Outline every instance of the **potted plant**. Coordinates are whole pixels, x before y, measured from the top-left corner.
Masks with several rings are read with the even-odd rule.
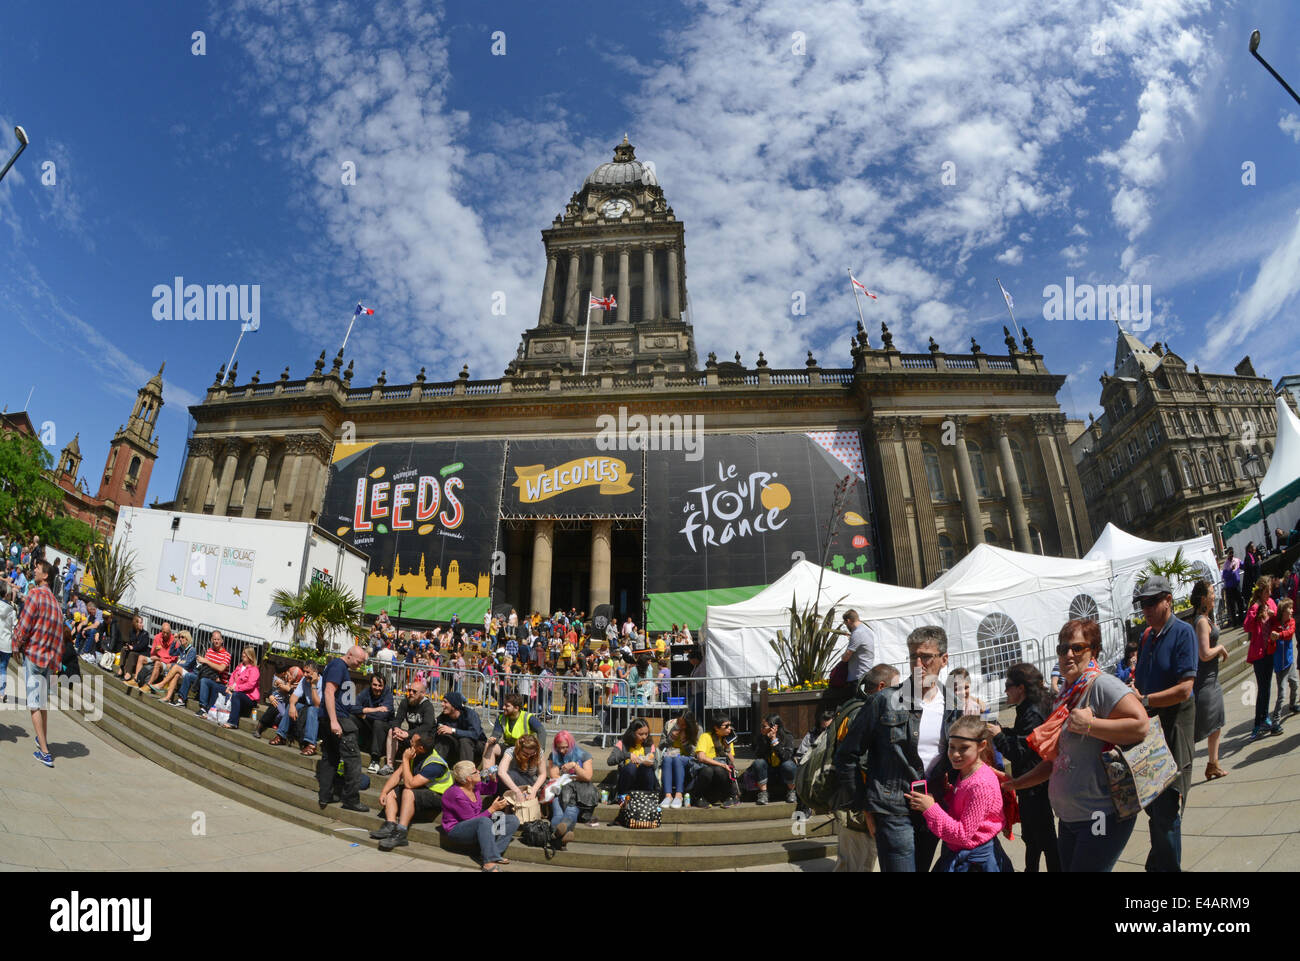
[[[811,730],[815,723],[817,710],[827,686],[836,646],[846,632],[835,626],[838,607],[844,598],[835,602],[823,617],[814,602],[799,610],[797,599],[792,598],[789,631],[778,631],[776,639],[769,642],[780,661],[778,683],[774,687],[763,681],[755,692],[758,715],[779,713],[789,731],[796,732]]]
[[[365,630],[362,620],[362,604],[350,590],[314,580],[307,588],[295,594],[284,590],[273,592],[272,601],[276,608],[272,618],[279,627],[293,631],[294,644],[286,654],[267,652],[263,662],[271,667],[262,680],[263,696],[269,691],[271,674],[279,672],[292,665],[300,666],[309,662],[323,666],[332,656],[326,649],[327,643],[339,634],[355,638],[363,635]],[[308,636],[314,641],[314,646],[304,646],[297,643]],[[354,680],[360,680],[364,675],[354,673]]]

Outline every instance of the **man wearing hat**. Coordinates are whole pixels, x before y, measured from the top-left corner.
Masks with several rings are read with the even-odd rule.
[[[1192,626],[1175,615],[1172,610],[1173,588],[1167,577],[1156,575],[1148,578],[1137,593],[1148,625],[1141,638],[1134,675],[1134,686],[1149,717],[1158,717],[1180,775],[1147,808],[1151,846],[1146,862],[1147,872],[1177,872],[1181,870],[1181,816],[1190,787],[1194,746],[1195,703],[1193,699],[1193,689],[1198,667],[1198,643]]]
[[[479,717],[469,706],[463,694],[458,691],[451,691],[442,699],[442,711],[435,721],[434,749],[451,764],[461,761],[469,761],[477,764],[481,758],[485,744],[485,736]]]

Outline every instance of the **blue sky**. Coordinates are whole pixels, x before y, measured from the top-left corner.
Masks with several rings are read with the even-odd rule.
[[[1059,398],[1071,416],[1097,410],[1098,376],[1113,362],[1114,332],[1108,321],[1045,321],[1043,289],[1051,284],[1150,284],[1155,305],[1147,342],[1159,339],[1206,370],[1229,370],[1246,353],[1270,379],[1300,371],[1294,311],[1300,284],[1300,110],[1246,52],[1250,29],[1263,30],[1262,53],[1290,80],[1300,83],[1300,29],[1285,4],[1086,0],[1062,6],[1019,0],[771,0],[761,3],[604,4],[238,3],[27,4],[6,11],[0,42],[0,155],[13,150],[12,124],[23,123],[33,142],[0,186],[0,303],[8,349],[0,352],[0,405],[21,409],[32,386],[31,419],[55,422],[59,448],[79,431],[91,491],[113,430],[128,416],[136,389],[166,360],[160,455],[149,497],[172,497],[188,415],[235,344],[236,322],[154,320],[152,288],[182,275],[188,283],[261,285],[261,330],[240,346],[240,374],[304,376],[322,348],[334,353],[358,299],[378,309],[348,343],[359,383],[408,381],[424,365],[431,380],[449,379],[467,362],[474,377],[498,376],[536,315],[545,264],[539,234],[626,131],[686,226],[687,283],[699,350],[798,367],[810,348],[825,366],[845,366],[856,313],[843,272],[848,264],[880,297],[864,307],[874,344],[883,319],[903,349],[921,349],[931,335],[946,349],[1000,351],[1005,312],[993,278],[1001,277],[1051,370],[1070,376]],[[506,294],[507,316],[491,315],[495,293]],[[807,315],[791,314],[796,291],[807,295]],[[193,55],[193,31],[205,31],[205,55]],[[356,185],[340,183],[346,161],[356,164]],[[494,31],[504,32],[505,55],[493,55]]]

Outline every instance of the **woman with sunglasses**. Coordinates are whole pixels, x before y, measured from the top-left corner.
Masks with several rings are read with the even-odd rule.
[[[1018,663],[1008,668],[1005,680],[1006,702],[1015,708],[1015,721],[1011,729],[1003,729],[997,720],[988,721],[995,747],[1011,762],[1013,776],[1027,774],[1042,760],[1028,745],[1028,738],[1032,731],[1043,724],[1052,710],[1055,698],[1046,688],[1041,672],[1031,663]],[[1045,787],[1041,785],[1017,791],[1025,853],[1025,873],[1038,873],[1040,853],[1045,859],[1047,872],[1060,872],[1060,862],[1053,814]]]
[[[734,794],[735,775],[734,770],[734,748],[731,743],[733,728],[731,720],[725,713],[720,712],[714,715],[708,732],[702,733],[696,746],[695,757],[700,765],[693,784],[692,807],[707,807],[711,804],[732,807],[737,803]]]
[[[1057,650],[1062,676],[1062,690],[1056,699],[1051,716],[1034,734],[1038,741],[1030,743],[1044,759],[1030,771],[1004,783],[1002,788],[1019,791],[1048,781],[1049,800],[1058,820],[1058,844],[1062,872],[1111,872],[1134,829],[1136,817],[1120,819],[1112,800],[1102,757],[1103,744],[1131,745],[1140,741],[1147,733],[1148,717],[1137,695],[1112,673],[1103,671],[1097,662],[1103,645],[1099,625],[1093,620],[1077,619],[1067,622],[1059,633]]]

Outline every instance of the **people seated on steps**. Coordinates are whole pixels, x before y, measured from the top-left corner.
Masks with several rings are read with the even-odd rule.
[[[255,737],[260,738],[265,731],[272,728],[277,728],[281,720],[287,714],[291,697],[303,676],[303,669],[297,665],[291,665],[273,676],[270,691],[268,692],[266,709],[260,714]]]
[[[535,735],[525,734],[518,739],[513,747],[507,749],[501,760],[497,775],[500,791],[511,796],[518,802],[533,799],[541,799],[542,788],[546,779],[547,769],[541,759],[541,743]]]
[[[664,796],[660,807],[682,808],[684,801],[683,796],[693,780],[700,765],[695,759],[695,750],[700,738],[699,724],[691,710],[683,710],[665,731],[660,742],[661,766]]]
[[[548,765],[548,782],[544,788],[544,795],[551,794],[552,813],[551,822],[557,843],[561,845],[572,839],[574,827],[579,823],[585,823],[592,827],[599,826],[595,814],[599,796],[594,780],[594,763],[590,754],[578,744],[570,732],[562,730],[555,735]],[[560,786],[557,782],[567,777],[568,781]]]
[[[500,714],[487,741],[483,754],[482,767],[486,772],[500,757],[505,750],[515,745],[519,738],[529,733],[536,737],[539,744],[545,743],[547,738],[545,728],[537,717],[525,710],[526,699],[518,693],[511,693],[505,697]]]
[[[319,665],[312,663],[303,664],[303,675],[290,696],[288,707],[279,719],[276,734],[269,743],[274,746],[285,744],[292,739],[301,743],[301,755],[310,757],[315,755],[318,738],[319,717],[322,704],[323,684]]]
[[[396,769],[389,777],[381,791],[380,800],[384,821],[380,827],[370,833],[370,837],[379,841],[379,849],[385,851],[410,844],[406,834],[414,819],[432,821],[442,812],[444,795],[453,783],[450,766],[432,747],[432,741],[427,730],[418,728],[410,733]]]
[[[794,758],[797,746],[793,736],[784,726],[779,715],[771,714],[761,720],[759,735],[755,740],[758,755],[746,775],[757,786],[757,804],[766,805],[769,799],[769,778],[776,777],[779,783],[772,788],[784,787],[786,803],[797,803],[797,797],[794,786],[797,768]]]
[[[435,749],[453,765],[462,760],[477,764],[483,756],[486,740],[480,719],[460,691],[450,691],[442,700],[442,710],[435,721]]]
[[[195,712],[200,717],[205,716],[215,700],[228,681],[231,663],[231,653],[224,645],[224,639],[220,631],[213,630],[211,637],[211,645],[207,651],[196,659],[196,670],[199,686],[199,700],[200,710]],[[183,697],[187,694],[187,690],[182,690]]]
[[[76,636],[81,654],[93,661],[102,647],[101,643],[104,633],[103,614],[93,600],[87,601],[79,597],[72,606],[73,614],[79,613],[84,616],[77,623]]]
[[[622,737],[617,741],[607,760],[608,765],[617,769],[616,803],[621,803],[633,789],[659,794],[659,785],[655,772],[656,754],[648,723],[641,717],[632,720]]]
[[[122,652],[121,664],[115,675],[118,679],[126,681],[133,678],[136,663],[141,657],[146,656],[151,644],[151,638],[144,626],[144,621],[142,616],[138,614],[134,616],[132,628]]]
[[[244,714],[251,714],[256,707],[260,689],[259,685],[260,673],[254,648],[246,646],[241,653],[241,664],[232,672],[224,692],[230,698],[229,718],[221,725],[227,729],[238,729],[239,721]]]
[[[177,695],[178,686],[182,685],[186,677],[197,677],[194,671],[197,661],[197,652],[189,631],[183,629],[176,634],[176,659],[159,684],[151,688],[161,701],[179,706],[185,706],[185,700]]]
[[[148,651],[137,659],[134,671],[125,677],[125,682],[128,686],[139,687],[157,682],[166,668],[175,661],[170,654],[170,649],[175,639],[169,622],[164,622],[159,632],[153,636]]]
[[[410,743],[410,737],[418,732],[425,736],[426,746],[431,746],[437,711],[434,702],[427,696],[425,682],[417,679],[408,685],[406,697],[398,701],[394,714],[394,719],[389,728],[385,756],[390,759],[397,759]],[[394,774],[394,765],[386,762],[378,772],[382,777]]]
[[[369,773],[375,774],[388,763],[387,752],[388,731],[392,721],[394,706],[392,692],[385,677],[377,673],[370,677],[369,683],[357,698],[357,709],[354,718],[358,726],[358,742],[361,749],[370,755]]]
[[[696,774],[694,784],[690,791],[692,795],[692,806],[699,807],[717,806],[731,807],[738,803],[738,786],[735,773],[733,724],[726,712],[716,712],[711,719],[709,730],[701,735],[696,747],[695,758],[701,765]]]
[[[474,762],[465,760],[455,763],[451,769],[454,785],[442,794],[441,829],[449,840],[463,844],[474,844],[477,849],[476,859],[484,871],[494,872],[511,862],[504,856],[519,826],[518,818],[510,812],[510,806],[505,797],[494,797],[499,787],[495,779],[483,780]]]

